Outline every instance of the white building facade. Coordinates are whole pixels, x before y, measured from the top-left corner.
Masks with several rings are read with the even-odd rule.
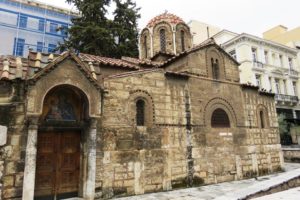
[[[71,18],[77,15],[77,13],[51,6],[36,1],[22,0],[0,0],[0,55],[12,55],[24,57],[28,56],[28,51],[31,49],[35,51],[48,53],[49,52],[53,52],[57,48],[58,44],[63,42],[65,37],[67,37],[66,29],[71,25]]]
[[[299,82],[299,61],[297,57],[298,50],[287,46],[244,33],[242,34],[233,34],[232,32],[222,31],[214,36],[217,43],[221,44],[222,47],[240,63],[239,69],[240,69],[240,83],[246,83],[258,86],[260,89],[265,91],[275,93],[276,106],[278,114],[284,113],[287,120],[300,120],[300,114],[299,97],[300,93]],[[229,39],[224,43],[224,38]]]

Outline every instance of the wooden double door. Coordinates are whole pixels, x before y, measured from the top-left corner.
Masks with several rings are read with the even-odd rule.
[[[35,188],[35,199],[56,199],[61,199],[78,196],[79,181],[80,167],[80,132],[72,131],[66,131],[62,132],[38,132],[37,153],[36,167]]]

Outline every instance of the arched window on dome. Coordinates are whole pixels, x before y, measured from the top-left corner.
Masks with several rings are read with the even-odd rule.
[[[165,31],[166,33],[165,29],[161,29],[160,32],[160,50],[163,52],[167,51],[166,50],[166,35]]]
[[[219,108],[218,108],[212,113],[211,122],[211,127],[216,128],[230,128],[230,122],[229,118],[227,114],[223,109]]]
[[[182,51],[185,51],[185,34],[183,30],[182,29],[180,35],[181,33],[181,45]]]
[[[136,102],[136,125],[139,126],[144,126],[145,124],[145,104],[144,100],[140,99]]]
[[[145,58],[149,57],[148,56],[148,52],[147,49],[148,51],[147,42],[147,37],[145,34],[144,39],[144,46]]]

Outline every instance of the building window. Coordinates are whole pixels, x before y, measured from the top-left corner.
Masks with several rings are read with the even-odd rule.
[[[56,45],[54,44],[48,44],[48,53],[54,53],[56,49]]]
[[[50,33],[57,33],[57,31],[58,25],[55,23],[50,23]]]
[[[283,80],[283,90],[284,94],[288,94],[287,93],[286,80]]]
[[[265,63],[268,64],[269,63],[268,56],[268,51],[264,51],[264,53]]]
[[[160,32],[160,50],[163,52],[167,51],[166,50],[166,40],[165,29],[161,29]]]
[[[256,80],[256,84],[260,89],[261,87],[261,75],[257,74],[258,75],[255,75]]]
[[[227,114],[223,109],[219,108],[217,109],[212,113],[211,122],[211,127],[216,128],[226,128],[230,127],[230,122],[229,118]]]
[[[280,55],[279,54],[280,66],[283,67],[283,57],[284,56]]]
[[[40,19],[38,25],[38,30],[44,32],[44,29],[45,25],[44,20]]]
[[[211,60],[212,74],[213,79],[219,79],[219,63],[218,59],[215,59],[215,61],[212,57]]]
[[[252,58],[255,63],[257,60],[257,49],[255,48],[250,49],[252,50]]]
[[[36,51],[39,52],[43,52],[43,42],[37,42],[37,47]]]
[[[297,82],[293,81],[292,83],[293,87],[293,92],[296,97],[297,95]]]
[[[272,79],[273,78],[269,77],[269,82],[270,92],[272,92]]]
[[[145,102],[143,100],[139,99],[136,103],[136,125],[139,126],[144,126],[145,124]]]
[[[185,34],[183,30],[181,30],[181,43],[182,51],[185,51]]]
[[[25,39],[15,38],[14,41],[14,50],[13,55],[18,56],[22,56],[24,55]]]
[[[264,117],[264,113],[261,109],[259,113],[260,123],[260,128],[265,128]]]
[[[280,94],[280,86],[279,79],[275,79],[275,92],[276,94]]]
[[[276,61],[276,57],[275,53],[272,53],[272,59],[273,65],[277,65]]]
[[[289,69],[292,70],[293,68],[293,59],[292,58],[288,58]]]
[[[144,46],[145,58],[149,57],[148,56],[148,52],[147,41],[147,37],[145,34],[144,39]]]
[[[61,31],[61,35],[62,35],[66,37],[67,36],[67,32],[68,28],[66,25],[62,25],[60,29]]]
[[[228,53],[232,56],[230,57],[233,57],[235,59],[237,59],[236,52],[237,51],[233,50]]]
[[[19,27],[24,28],[28,27],[27,26],[27,17],[25,16],[20,16],[19,23]]]

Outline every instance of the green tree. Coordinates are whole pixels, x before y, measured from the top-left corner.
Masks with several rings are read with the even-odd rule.
[[[123,3],[119,0],[113,0],[116,4],[116,9],[113,13],[114,17],[113,21],[107,18],[108,12],[106,7],[110,6],[111,0],[65,0],[69,3],[72,3],[76,6],[80,13],[80,17],[72,19],[73,26],[67,30],[69,36],[60,47],[61,50],[72,48],[79,51],[79,52],[111,57],[121,57],[122,55],[129,56],[138,56],[138,43],[137,39],[138,35],[137,24],[137,20],[140,16],[138,13],[139,10],[131,0],[127,0]]]
[[[72,19],[73,26],[67,30],[69,36],[62,46],[61,44],[61,49],[72,48],[81,52],[93,54],[106,56],[110,56],[110,54],[113,50],[114,40],[110,28],[112,26],[112,22],[106,18],[107,12],[108,12],[106,8],[109,6],[111,0],[65,0],[69,3],[72,3],[76,6],[80,13],[80,16]]]
[[[140,17],[139,10],[141,9],[136,7],[136,3],[131,0],[126,0],[123,2],[120,0],[114,0],[116,4],[116,8],[113,14],[114,14],[114,21],[113,19],[114,25],[113,33],[115,40],[115,44],[116,48],[115,55],[117,57],[126,56],[137,57],[138,55],[138,30],[137,25],[138,27],[137,21]]]

